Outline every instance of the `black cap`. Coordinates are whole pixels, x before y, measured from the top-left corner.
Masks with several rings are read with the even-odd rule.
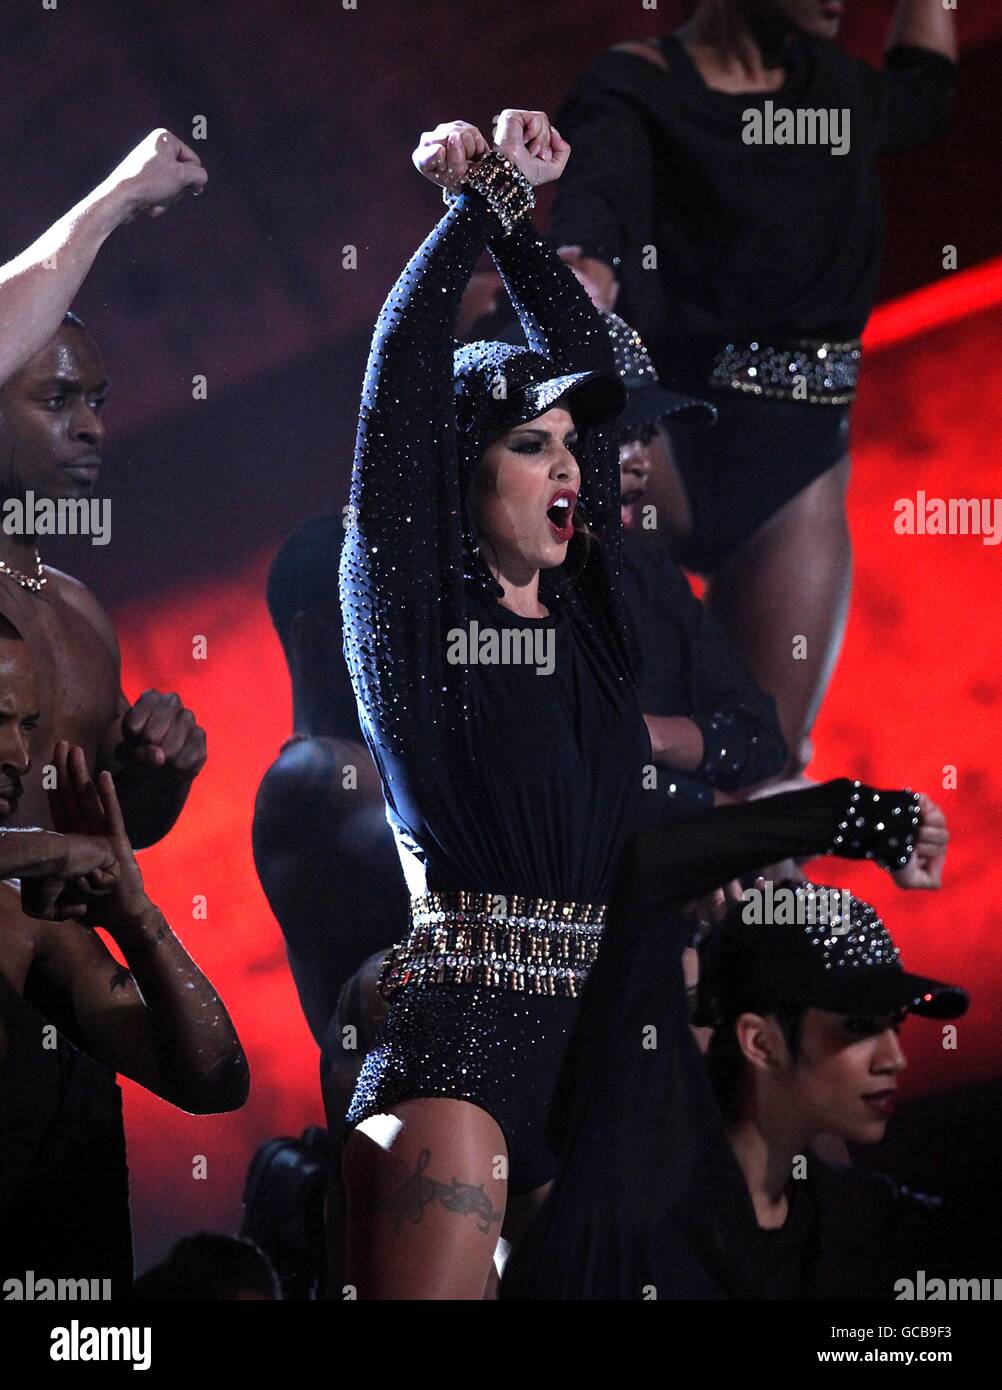
[[[749,1012],[765,1015],[810,1007],[853,1016],[883,1016],[903,1010],[940,1019],[959,1018],[966,1010],[970,999],[962,988],[904,971],[898,949],[874,908],[846,891],[802,881],[789,881],[775,886],[767,884],[757,903],[746,889],[745,902],[735,906],[711,932],[700,948],[700,974],[694,1023],[714,1027]]]
[[[617,371],[627,391],[627,405],[619,423],[621,428],[654,425],[667,418],[688,414],[702,417],[706,423],[715,423],[718,411],[711,403],[662,388],[650,355],[639,334],[619,316],[610,312],[603,312],[602,316],[612,342]]]
[[[566,372],[546,357],[527,348],[494,341],[477,341],[457,347],[454,354],[454,386],[457,423],[468,444],[475,440],[481,449],[491,440],[541,415],[563,397],[578,429],[605,423],[619,415],[625,405],[625,391],[614,373],[600,371]]]

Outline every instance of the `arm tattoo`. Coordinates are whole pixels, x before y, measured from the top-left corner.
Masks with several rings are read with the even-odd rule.
[[[461,1214],[474,1214],[480,1231],[487,1235],[495,1224],[500,1227],[504,1211],[493,1206],[482,1185],[477,1186],[454,1179],[448,1184],[426,1176],[425,1171],[430,1161],[430,1150],[426,1148],[419,1155],[415,1171],[407,1176],[395,1190],[377,1201],[375,1208],[395,1216],[397,1232],[401,1231],[405,1223],[417,1224],[422,1220],[425,1208],[436,1203],[451,1211]]]
[[[131,972],[123,966],[117,966],[111,979],[110,986],[110,992],[114,992],[116,989],[123,988],[132,980]]]

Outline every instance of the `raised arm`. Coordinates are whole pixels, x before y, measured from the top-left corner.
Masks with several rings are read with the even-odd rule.
[[[380,312],[373,337],[362,395],[341,572],[346,658],[369,725],[383,736],[424,736],[432,725],[451,725],[462,697],[462,668],[447,664],[447,632],[465,620],[462,517],[453,384],[454,322],[463,292],[495,222],[484,200],[469,193],[451,207],[404,268]],[[444,126],[422,138],[421,151]],[[463,146],[456,160],[474,155]]]
[[[208,178],[196,154],[170,133],[162,129],[153,131],[126,158],[108,178],[54,224],[28,248],[0,269],[0,383],[5,382],[23,367],[54,335],[106,239],[118,227],[144,211],[156,216],[191,189],[198,193]]]
[[[951,114],[957,52],[954,16],[939,0],[900,0],[890,32],[883,67],[879,72],[858,63],[869,105],[876,151],[890,154],[928,143],[948,130]]]

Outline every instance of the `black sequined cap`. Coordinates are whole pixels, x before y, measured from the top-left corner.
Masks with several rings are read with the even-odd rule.
[[[509,430],[540,416],[566,395],[568,408],[579,430],[605,423],[619,415],[625,404],[624,388],[613,374],[594,370],[567,373],[542,354],[502,342],[477,341],[459,346],[454,353],[454,385],[457,426],[464,441],[461,462],[468,468],[475,464],[489,442]]]
[[[702,415],[707,423],[715,423],[718,411],[711,403],[667,390],[662,386],[649,353],[638,332],[617,315],[603,311],[602,315],[612,343],[617,371],[628,393],[627,405],[620,421],[620,427],[654,425],[664,419],[685,414]]]
[[[812,1006],[840,1014],[879,1017],[904,1009],[931,1017],[956,1018],[966,1011],[969,1000],[964,989],[904,971],[898,949],[874,907],[846,891],[802,881],[790,881],[761,890],[746,890],[745,897],[710,934],[701,948],[696,1022],[713,1027],[746,1011],[763,1014]]]

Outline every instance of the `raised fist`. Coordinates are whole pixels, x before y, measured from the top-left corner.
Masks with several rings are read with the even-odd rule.
[[[104,186],[124,194],[128,214],[123,220],[128,221],[143,211],[152,216],[159,216],[188,193],[199,195],[206,184],[208,176],[197,154],[166,129],[161,128],[151,132],[140,144],[135,147],[108,177]]]

